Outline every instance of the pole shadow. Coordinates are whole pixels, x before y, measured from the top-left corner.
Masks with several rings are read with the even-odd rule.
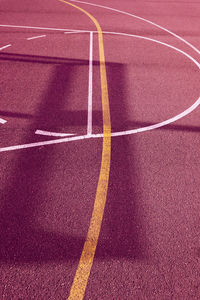
[[[73,235],[50,232],[40,227],[35,221],[35,217],[41,206],[47,201],[44,189],[45,174],[48,174],[53,160],[52,147],[45,147],[41,149],[29,149],[17,152],[17,162],[7,184],[1,195],[2,205],[0,213],[0,235],[1,239],[0,250],[0,259],[2,263],[28,264],[75,260],[79,260],[85,238]],[[108,194],[100,241],[96,253],[96,258],[106,260],[110,257],[114,258],[141,259],[145,258],[145,233],[142,229],[142,219],[139,212],[139,198],[136,192],[136,187],[139,181],[139,175],[134,173],[130,167],[128,137],[112,139],[112,159]],[[60,113],[66,100],[66,95],[70,86],[72,75],[76,67],[85,63],[67,61],[56,64],[54,75],[42,100],[39,108],[37,117],[33,122],[32,126],[44,125],[50,122],[50,127],[59,128],[64,119],[60,118]],[[112,131],[118,130],[125,120],[126,112],[125,77],[125,66],[108,62],[107,67],[111,111]],[[71,115],[66,110],[65,119],[75,119],[73,126],[83,124],[79,117],[80,112],[75,112]],[[94,112],[97,124],[101,122],[99,112]],[[30,139],[30,131],[28,131],[25,141]],[[70,168],[70,156],[67,164],[66,168]],[[55,104],[55,93],[58,100]],[[52,174],[52,184],[53,178],[57,174]],[[34,58],[33,62],[37,63],[37,59]]]
[[[3,263],[13,263],[17,264],[30,263],[43,263],[51,261],[55,261],[78,260],[84,243],[84,237],[81,237],[53,232],[49,232],[45,230],[35,221],[41,206],[47,201],[51,201],[50,197],[46,196],[44,189],[46,176],[51,168],[52,161],[55,157],[51,146],[40,149],[29,149],[25,151],[20,151],[16,153],[13,163],[15,163],[13,171],[8,180],[6,188],[1,193],[0,228],[0,261]],[[49,121],[53,127],[60,127],[60,118],[58,114],[62,109],[67,100],[66,96],[70,87],[70,83],[73,73],[80,64],[73,61],[72,63],[56,64],[54,74],[47,91],[41,101],[37,116],[33,121],[32,126],[44,125]],[[30,140],[30,130],[27,130],[27,135],[25,136],[24,141]],[[83,125],[83,121],[78,121],[79,111],[75,118],[77,123]],[[52,174],[52,184],[53,184],[56,174]],[[22,114],[13,117],[29,117]],[[83,118],[84,120],[87,112],[83,111]],[[64,115],[68,120],[68,111]],[[67,168],[70,161],[66,162],[66,168]],[[55,102],[55,96],[60,100]],[[67,194],[67,187],[64,193]]]
[[[131,260],[140,259],[144,259],[146,255],[146,242],[140,206],[140,200],[139,193],[137,192],[140,181],[140,174],[137,173],[134,167],[134,162],[132,158],[134,155],[133,142],[130,147],[128,137],[122,137],[118,138],[113,138],[111,145],[111,165],[108,194],[102,228],[95,258],[108,260],[108,257],[118,259],[123,258]],[[112,132],[120,130],[126,121],[126,91],[125,87],[126,83],[126,66],[118,64],[107,64],[107,72],[109,92],[109,96],[111,116]],[[137,154],[135,152],[135,160]]]

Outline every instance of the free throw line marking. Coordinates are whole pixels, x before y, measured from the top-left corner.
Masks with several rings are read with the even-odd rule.
[[[83,33],[90,33],[90,31],[74,31],[72,32],[64,32],[64,34],[70,34]]]
[[[92,91],[93,87],[92,83],[93,77],[93,32],[90,32],[90,42],[89,59],[89,76],[88,93],[88,113],[87,130],[87,134],[90,135],[92,134]]]
[[[111,133],[111,137],[115,137],[120,136],[134,134],[138,133],[152,130],[157,129],[166,125],[168,125],[186,116],[196,109],[200,104],[200,96],[190,107],[181,113],[173,117],[162,122],[136,129],[117,132],[115,132]],[[73,137],[61,138],[63,139],[58,139],[51,141],[45,141],[26,144],[4,147],[0,148],[0,152],[14,151],[17,150],[44,146],[69,142],[74,141],[82,140],[90,138],[102,138],[104,134],[92,134],[91,136],[85,135]],[[200,70],[200,64],[191,56],[185,52],[169,44],[161,42],[157,40],[141,36],[134,35],[130,34],[113,32],[102,32],[105,34],[112,34],[132,37],[144,39],[160,44],[175,50],[176,51],[182,54],[192,61]],[[97,33],[94,30],[93,33]]]
[[[61,137],[72,136],[76,134],[64,133],[60,133],[45,131],[41,130],[37,130],[36,129],[35,134],[49,136],[57,137]]]

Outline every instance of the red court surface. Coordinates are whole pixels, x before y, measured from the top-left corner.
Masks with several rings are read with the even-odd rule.
[[[39,1],[11,0],[0,0],[0,81],[1,85],[0,124],[0,157],[1,161],[0,184],[0,299],[11,300],[47,299],[122,300],[183,300],[200,299],[200,137],[200,35],[200,1],[172,1],[94,0],[82,1],[48,0]]]

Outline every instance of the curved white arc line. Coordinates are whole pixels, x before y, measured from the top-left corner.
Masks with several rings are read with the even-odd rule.
[[[104,134],[92,134],[90,135],[84,135],[80,136],[57,139],[49,141],[38,142],[21,145],[12,146],[0,148],[0,152],[4,152],[9,151],[23,149],[37,147],[62,143],[73,141],[84,140],[82,139],[98,138],[102,138]],[[197,108],[199,106],[200,102],[200,98],[198,98],[196,102],[183,112],[174,117],[162,122],[152,125],[136,129],[118,132],[115,132],[111,133],[111,137],[115,137],[120,136],[133,134],[137,133],[151,130],[162,127],[178,120],[187,115]],[[179,52],[183,54],[191,60],[199,67],[200,64],[188,54],[181,50],[175,47],[165,43],[150,38],[138,36],[136,35],[131,35],[122,33],[122,35],[126,35],[131,36],[138,38],[137,37],[153,41],[162,44]],[[119,33],[111,33],[110,31],[110,34],[121,34]]]
[[[61,137],[72,136],[76,134],[65,133],[62,133],[52,132],[40,130],[36,130],[35,133],[35,134],[40,135],[50,136],[57,137]]]
[[[22,149],[24,149],[36,147],[40,147],[49,145],[53,145],[72,141],[76,141],[81,140],[93,138],[103,138],[103,134],[93,134],[89,135],[85,135],[73,137],[59,139],[48,141],[39,142],[13,146],[0,148],[0,152],[4,152]],[[190,107],[186,110],[180,114],[174,117],[160,123],[155,124],[150,126],[142,127],[142,128],[124,131],[111,133],[111,137],[115,137],[134,134],[141,132],[149,131],[155,129],[162,127],[178,120],[182,118],[190,113],[198,107],[200,103],[200,96],[197,101]]]
[[[200,54],[200,50],[198,49],[186,40],[180,36],[167,29],[166,28],[155,23],[151,21],[133,14],[116,9],[109,7],[97,4],[90,3],[82,1],[76,0],[70,0],[68,1],[75,2],[76,2],[89,5],[98,7],[110,10],[123,14],[133,17],[148,23],[158,28],[167,32],[183,42],[193,49],[193,50],[199,54]]]
[[[136,133],[148,131],[159,128],[172,123],[182,118],[190,113],[196,109],[200,104],[200,96],[197,101],[190,107],[183,112],[174,117],[159,123],[152,125],[136,129],[124,131],[111,133],[111,136],[114,137],[118,136],[134,134]]]
[[[81,140],[93,138],[103,138],[103,134],[95,134],[87,135],[89,134],[85,135],[79,136],[59,139],[48,141],[38,142],[26,144],[0,148],[0,152],[4,152],[22,149],[24,149],[36,147],[40,147],[49,145],[53,145],[72,141],[76,141]],[[152,125],[136,129],[118,132],[115,132],[111,133],[111,137],[115,137],[134,134],[141,132],[149,131],[155,129],[162,127],[178,120],[182,118],[190,113],[198,107],[200,103],[200,96],[197,101],[190,107],[180,114],[174,117],[162,122]]]
[[[200,63],[195,60],[194,58],[184,51],[178,48],[166,43],[162,42],[158,40],[142,36],[130,34],[123,33],[109,32],[105,31],[102,33],[106,34],[110,34],[126,36],[138,38],[152,41],[153,42],[160,44],[173,49],[181,53],[187,57],[195,63],[198,67],[200,70]]]
[[[159,40],[154,39],[147,37],[131,34],[115,32],[105,31],[103,31],[103,34],[107,34],[120,35],[125,36],[138,38],[146,40],[149,40],[159,44],[161,44],[168,47],[173,49],[181,53],[186,56],[191,60],[200,68],[200,63],[199,63],[191,56],[184,51],[167,43],[159,41]],[[64,32],[64,34],[69,34],[88,33],[92,33],[96,34],[99,32],[95,31],[74,31],[72,32]],[[44,36],[46,36],[45,34]],[[0,49],[1,51],[1,47]]]
[[[40,147],[49,145],[53,145],[63,143],[93,138],[103,138],[103,134],[94,134],[88,135],[89,134],[80,136],[72,137],[67,137],[65,138],[48,141],[38,142],[21,145],[12,146],[0,148],[0,152],[4,152],[22,149],[24,149],[36,147]],[[115,132],[111,133],[111,137],[115,137],[134,134],[142,132],[148,131],[162,127],[178,120],[182,118],[190,113],[197,108],[200,104],[200,96],[197,101],[190,107],[183,112],[176,116],[165,121],[152,125],[136,129],[118,132]]]

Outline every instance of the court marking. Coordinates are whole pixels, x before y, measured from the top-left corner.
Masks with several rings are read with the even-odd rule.
[[[36,129],[35,134],[40,135],[50,136],[55,137],[61,137],[72,136],[76,134],[66,133],[61,133],[46,131],[41,130],[37,130]]]
[[[94,258],[101,228],[102,221],[106,202],[110,170],[111,154],[111,124],[108,92],[107,79],[105,60],[104,48],[103,39],[103,35],[101,27],[97,20],[89,13],[83,9],[75,5],[63,0],[58,0],[79,10],[89,17],[96,27],[98,32],[99,52],[100,73],[101,91],[102,106],[103,122],[103,141],[102,150],[101,165],[95,199],[94,203],[93,210],[87,235],[76,272],[71,288],[68,300],[72,299],[76,300],[83,299],[85,292],[90,273]]]
[[[93,83],[93,32],[90,32],[89,54],[89,66],[88,85],[88,109],[87,128],[87,135],[89,135],[89,137],[92,133],[92,101]],[[74,135],[76,134],[72,134],[58,133],[41,130],[37,130],[36,129],[35,134],[50,136],[57,137],[61,137]],[[79,32],[68,32],[73,34],[77,33],[81,33]]]
[[[45,35],[39,35],[41,36],[36,36],[27,38],[27,40],[32,40],[42,38],[47,36]]]
[[[87,2],[76,0],[70,0],[68,1],[75,2],[92,6],[94,6],[109,10],[123,14],[127,15],[134,18],[141,20],[150,24],[166,32],[180,40],[184,43],[188,45],[190,47],[196,52],[200,55],[200,50],[196,48],[196,47],[180,36],[176,34],[164,27],[159,25],[158,24],[147,19],[141,17],[124,11],[109,7],[97,4]]]
[[[200,96],[190,107],[181,113],[173,117],[162,122],[147,126],[135,129],[117,132],[113,132],[111,133],[111,137],[115,137],[134,134],[152,130],[160,128],[166,125],[168,125],[184,117],[189,114],[197,108],[200,104]],[[93,134],[89,135],[84,135],[73,137],[68,137],[60,139],[58,139],[50,141],[45,141],[26,144],[21,145],[17,145],[5,147],[0,147],[0,152],[4,152],[17,150],[43,146],[52,145],[69,142],[74,141],[82,140],[92,138],[102,138],[104,134]],[[112,34],[133,37],[151,41],[157,43],[175,50],[176,51],[182,54],[195,63],[195,64],[200,70],[200,65],[193,57],[182,50],[171,45],[148,37],[139,36],[130,34],[113,32],[109,32],[103,31],[103,34]],[[98,33],[95,31],[93,31],[93,33]]]
[[[59,28],[43,27],[28,26],[24,25],[25,26],[19,25],[14,25],[4,24],[0,24],[0,27],[17,28],[28,29],[45,30],[56,31],[70,31],[75,32],[73,31],[80,32],[86,32],[85,30],[73,29],[63,29]],[[90,32],[89,30],[88,32]]]
[[[93,81],[93,32],[90,32],[90,42],[89,59],[89,77],[88,82],[89,80],[88,89],[88,112],[87,129],[87,134],[90,135],[92,134],[92,105]]]
[[[7,121],[1,118],[0,117],[0,122],[1,124],[5,124]]]
[[[189,113],[196,108],[199,104],[195,106],[195,103],[197,103],[200,99],[200,97],[190,108],[193,107],[191,111],[187,113],[187,114]],[[104,137],[104,135],[100,134],[102,135],[96,135],[94,136],[93,134],[93,137]],[[70,0],[69,1],[76,2],[85,3],[83,2],[74,0]],[[73,298],[74,297],[70,298],[67,299],[77,299],[77,297]],[[90,138],[87,136],[82,136],[82,137],[86,138]],[[61,0],[60,0],[58,0],[66,3],[68,2]],[[147,126],[149,127],[144,127],[146,128],[153,127],[151,126]],[[197,61],[197,65],[199,68],[199,64]],[[117,133],[112,133],[116,135],[112,135],[115,136],[116,136]],[[184,52],[179,49],[181,51],[178,51],[182,53]],[[171,120],[175,118],[170,118],[172,119],[168,119]],[[161,124],[165,122],[160,122],[162,123],[158,123]],[[157,124],[153,125],[153,126],[157,126],[156,125]],[[138,130],[139,130],[143,129],[141,128],[139,129]],[[143,38],[145,37],[141,37],[139,38]],[[126,131],[124,132],[128,132],[130,131]],[[122,135],[120,131],[119,133]],[[165,44],[163,43],[162,43],[163,45]],[[195,46],[194,49],[196,49]],[[190,57],[187,55],[186,55],[186,56]],[[195,61],[194,58],[193,61]],[[189,42],[188,44],[190,44]],[[162,126],[164,126],[163,124]],[[155,127],[157,128],[159,127]],[[150,130],[149,128],[148,130]],[[136,131],[138,132],[140,131]],[[172,49],[172,46],[171,47]]]
[[[8,44],[0,48],[0,52],[1,51],[7,48],[13,46],[10,44]]]
[[[90,33],[92,31],[74,31],[72,32],[64,32],[64,34],[69,34],[82,33]]]

